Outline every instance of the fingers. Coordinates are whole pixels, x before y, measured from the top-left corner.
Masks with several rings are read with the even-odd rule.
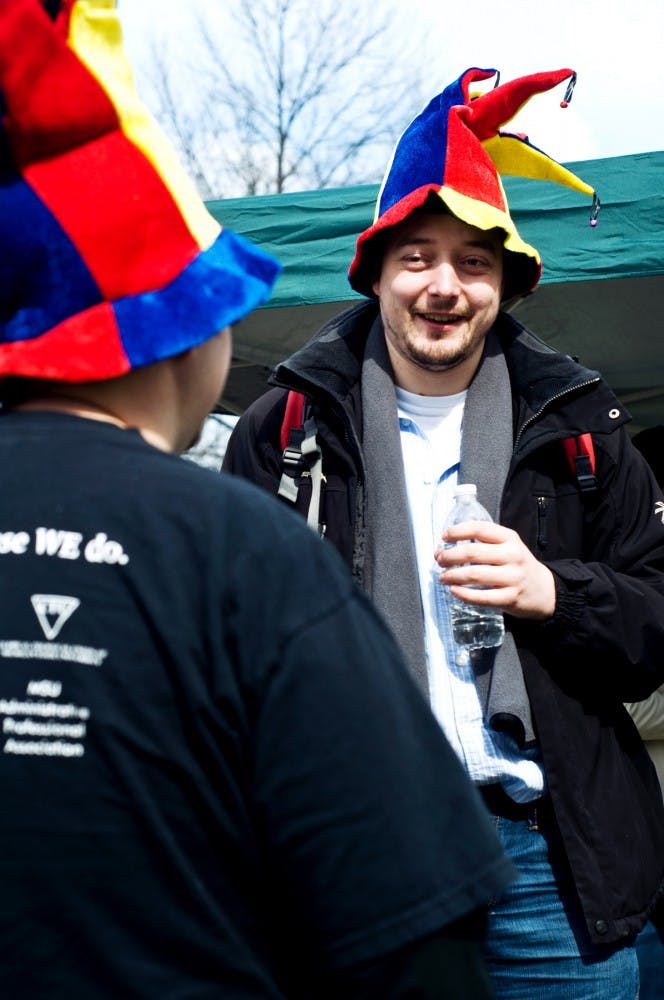
[[[441,571],[441,581],[450,586],[471,586],[489,588],[498,588],[517,587],[523,575],[518,565],[511,563],[504,565],[492,566],[485,563],[474,563],[450,567]]]
[[[454,571],[447,571],[441,575],[441,583],[450,586],[451,593],[461,600],[475,605],[498,608],[514,617],[535,620],[543,620],[552,616],[555,610],[556,596],[553,574],[542,564],[538,564],[537,573],[527,578],[522,578],[515,584],[493,586],[486,584],[480,585],[488,589],[477,589],[477,585],[473,586],[453,582],[446,577]],[[483,574],[474,574],[479,580]]]
[[[455,597],[480,606],[497,607],[514,616],[541,620],[551,616],[555,609],[555,584],[552,572],[532,554],[516,532],[499,525],[482,522],[469,522],[451,529],[445,534],[448,541],[460,540],[450,548],[437,550],[435,557],[441,569],[440,582],[449,586]]]
[[[495,565],[505,564],[522,558],[522,550],[530,554],[516,532],[501,525],[487,522],[466,522],[451,528],[444,533],[444,541],[449,544],[450,548],[441,548],[436,551],[435,557],[441,567],[447,567],[472,563]]]
[[[511,536],[518,538],[517,533],[512,530],[494,522],[480,521],[468,521],[446,528],[441,537],[444,542],[455,542],[474,539],[494,544],[506,540]]]
[[[493,544],[467,541],[469,542],[460,542],[448,548],[438,549],[435,554],[435,559],[442,568],[448,568],[460,566],[469,566],[473,564],[481,564],[487,566],[504,564],[513,560],[517,555],[517,551],[507,548],[501,543]]]
[[[458,585],[450,586],[450,592],[457,598],[467,603],[479,606],[486,607],[498,608],[503,611],[509,611],[508,605],[512,603],[510,599],[510,594],[508,590],[504,588],[494,589],[478,589],[473,587]]]

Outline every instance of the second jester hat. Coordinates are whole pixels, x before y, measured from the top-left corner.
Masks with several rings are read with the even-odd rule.
[[[376,255],[381,235],[432,199],[433,207],[445,208],[465,223],[484,230],[495,228],[503,230],[506,255],[506,284],[504,298],[531,291],[541,276],[541,261],[538,251],[521,239],[513,222],[499,174],[509,174],[557,182],[593,197],[593,223],[600,205],[593,188],[531,144],[524,135],[499,131],[534,94],[545,92],[565,80],[570,80],[562,107],[569,102],[576,75],[569,68],[517,78],[474,97],[470,85],[498,75],[495,69],[470,68],[427,105],[400,137],[387,170],[378,197],[373,224],[360,235],[348,276],[353,289],[371,297]]]

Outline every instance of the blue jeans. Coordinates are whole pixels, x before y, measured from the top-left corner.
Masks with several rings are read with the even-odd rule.
[[[485,957],[497,1000],[636,1000],[640,988],[635,948],[631,945],[615,948],[593,945],[588,937],[553,820],[545,815],[536,822],[528,819],[516,820],[492,817],[505,850],[515,863],[520,875],[490,908]]]
[[[649,923],[637,938],[636,947],[641,981],[640,1000],[664,1000],[664,942],[658,934],[653,925]]]

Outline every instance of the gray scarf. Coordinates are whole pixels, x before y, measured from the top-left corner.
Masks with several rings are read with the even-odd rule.
[[[378,317],[371,328],[366,345],[361,378],[363,423],[363,447],[366,469],[366,542],[364,587],[397,636],[413,676],[427,696],[428,690],[423,618],[418,575],[411,532],[392,369],[386,347],[382,324]],[[490,331],[480,366],[467,393],[462,429],[460,482],[476,482],[480,502],[498,521],[502,495],[512,453],[512,405],[509,377],[502,349],[495,334]],[[512,635],[506,628],[504,643],[496,650],[474,651],[472,659],[477,686],[486,719],[494,729],[508,731],[522,747],[533,745],[535,738],[521,665]]]

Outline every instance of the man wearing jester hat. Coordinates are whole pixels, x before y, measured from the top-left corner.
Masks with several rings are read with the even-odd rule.
[[[531,292],[541,275],[540,257],[514,227],[499,176],[502,172],[561,183],[593,197],[590,223],[595,225],[600,204],[593,189],[520,136],[501,129],[531,96],[568,81],[562,105],[569,101],[575,76],[569,68],[520,78],[475,95],[472,88],[497,74],[472,67],[431,101],[398,141],[379,193],[374,223],[360,235],[349,275],[351,286],[369,299],[332,320],[270,376],[274,387],[242,416],[229,443],[224,468],[253,480],[295,506],[339,551],[391,626],[449,741],[477,786],[521,875],[491,909],[485,952],[497,997],[635,999],[638,984],[633,940],[664,893],[664,811],[655,775],[622,702],[643,698],[661,683],[664,666],[664,525],[656,513],[657,486],[626,434],[628,415],[600,376],[548,347],[501,308],[507,300]],[[451,634],[448,606],[450,592],[467,603],[503,610],[505,641],[490,653],[455,644]],[[440,534],[457,483],[473,483],[495,523],[467,523]]]
[[[0,0],[0,86],[3,112],[0,154],[0,365],[2,498],[0,502],[0,715],[2,719],[0,854],[0,996],[8,998],[311,998],[489,997],[489,988],[475,936],[485,905],[514,875],[481,803],[407,671],[393,639],[332,548],[324,547],[296,517],[250,486],[179,460],[220,393],[231,351],[229,327],[268,296],[279,266],[261,250],[213,222],[133,89],[113,0]]]

